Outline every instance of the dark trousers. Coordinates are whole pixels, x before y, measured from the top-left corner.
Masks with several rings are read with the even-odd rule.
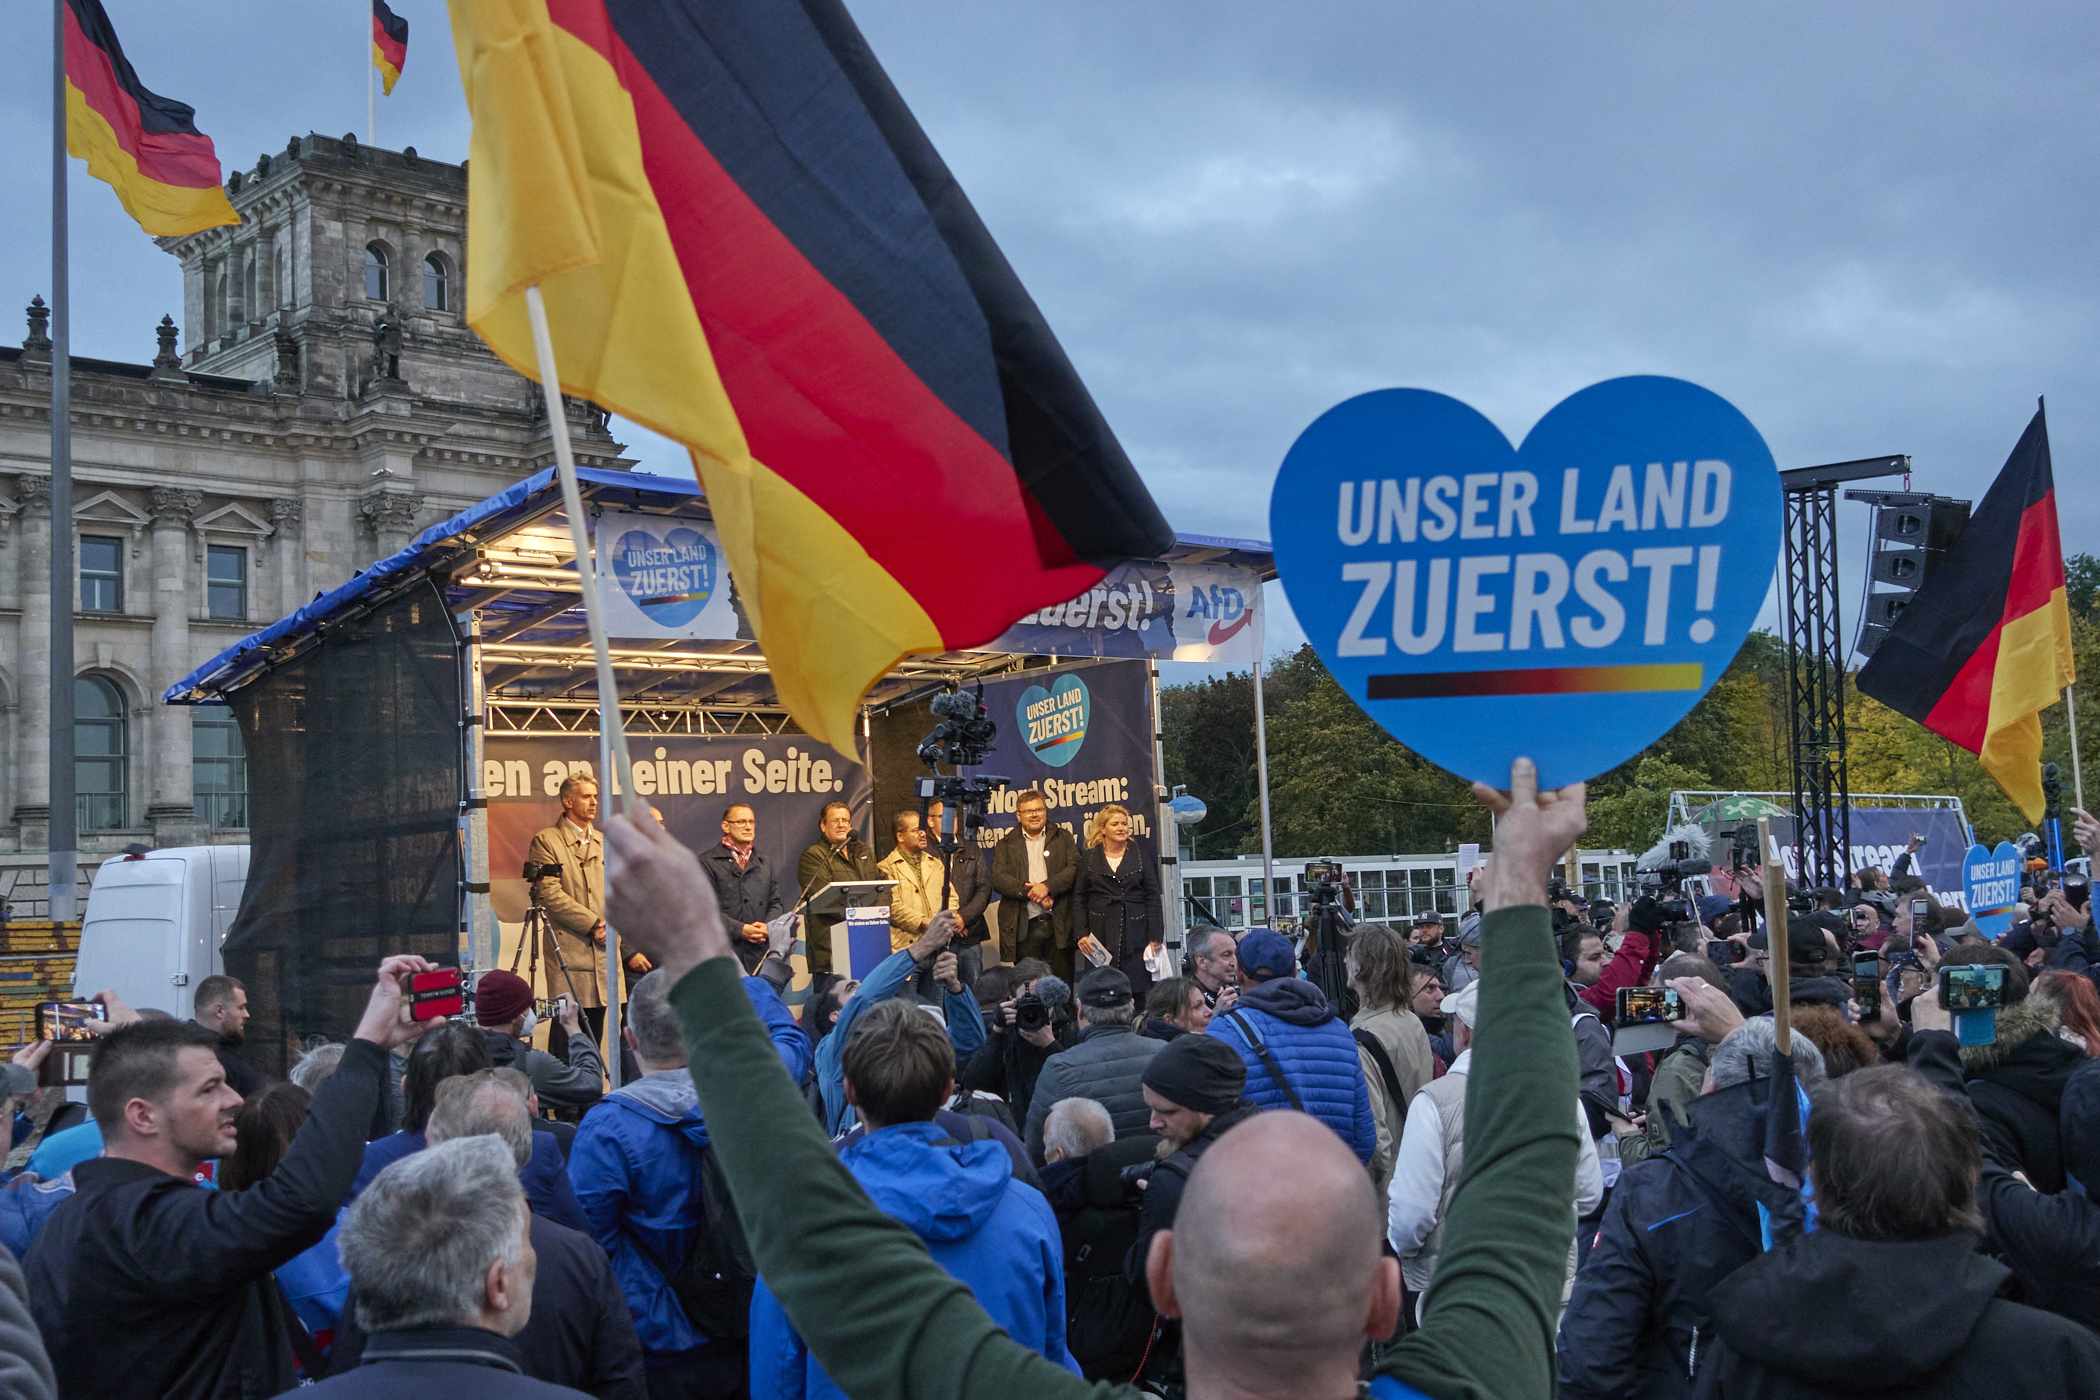
[[[748,1350],[742,1341],[712,1341],[705,1345],[663,1360],[648,1356],[646,1378],[649,1400],[745,1400],[749,1393]]]

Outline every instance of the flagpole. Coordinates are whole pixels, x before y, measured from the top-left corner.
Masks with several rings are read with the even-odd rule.
[[[2064,696],[2067,708],[2071,746],[2071,757],[2074,781],[2074,806],[2081,811],[2085,810],[2082,788],[2082,766],[2079,751],[2075,707],[2075,685],[2065,687]]]
[[[1769,817],[1758,820],[1764,883],[1768,970],[1774,1009],[1776,1053],[1790,1056],[1790,943],[1784,869],[1772,845]]]
[[[366,40],[366,61],[365,65],[368,81],[368,125],[367,144],[375,148],[378,144],[376,138],[376,64],[372,62],[370,52],[371,40],[368,34]]]
[[[52,203],[50,590],[48,661],[50,685],[48,748],[48,818],[47,911],[53,921],[77,918],[77,845],[74,754],[73,599],[73,558],[70,453],[70,372],[67,153],[66,0],[54,0]]]
[[[635,787],[602,613],[595,569],[550,332],[540,287],[528,285],[525,295],[545,403],[550,422],[564,504],[596,667],[601,743],[601,794],[609,777],[616,795],[624,798],[627,818],[637,823],[654,818]],[[621,964],[617,931],[606,921],[606,1032],[605,1059],[612,1087],[620,1087],[619,1061]]]

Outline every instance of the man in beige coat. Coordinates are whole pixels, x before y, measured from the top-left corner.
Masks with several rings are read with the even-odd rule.
[[[896,881],[889,909],[893,953],[909,947],[921,936],[939,908],[956,909],[960,906],[956,890],[950,884],[943,904],[943,868],[939,856],[930,849],[930,833],[922,829],[918,812],[911,810],[899,812],[892,821],[896,848],[877,864],[883,877]]]
[[[532,903],[545,914],[551,933],[545,979],[548,996],[574,995],[593,1040],[602,1040],[606,1001],[602,962],[605,937],[603,841],[595,826],[599,803],[598,784],[586,774],[571,774],[562,784],[559,795],[564,815],[556,824],[535,834],[526,860],[552,871],[531,882]],[[557,1025],[555,1035],[564,1045],[549,1047],[559,1058],[567,1040]]]

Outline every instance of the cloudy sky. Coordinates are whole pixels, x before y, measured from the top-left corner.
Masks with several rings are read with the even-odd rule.
[[[2091,458],[2100,437],[2100,261],[2093,257],[2100,22],[2089,5],[2005,3],[1550,4],[1067,0],[859,0],[855,15],[1040,304],[1171,520],[1182,531],[1265,539],[1272,475],[1298,431],[1338,400],[1374,387],[1421,386],[1466,399],[1518,440],[1554,403],[1594,381],[1630,373],[1674,374],[1720,392],[1757,424],[1783,468],[1901,451],[1914,457],[1917,489],[1979,496],[2047,394],[2066,548],[2091,549],[2100,525]],[[192,103],[230,168],[307,131],[365,133],[368,10],[357,0],[105,0],[146,85]],[[75,162],[72,186],[76,354],[150,360],[153,322],[180,305],[179,273]],[[47,289],[48,46],[19,39],[0,55],[0,106],[13,137],[1,151],[0,308]],[[412,31],[406,75],[379,113],[379,144],[455,161],[466,155],[467,121],[442,5],[401,0]],[[682,470],[675,452],[634,432],[635,454],[656,470]],[[1855,582],[1867,512],[1852,505],[1842,521]],[[1270,628],[1272,652],[1298,639],[1286,616]]]

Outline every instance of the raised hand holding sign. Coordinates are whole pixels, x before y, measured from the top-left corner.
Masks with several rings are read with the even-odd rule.
[[[1494,424],[1460,401],[1425,390],[1381,390],[1348,400],[1315,420],[1287,454],[1272,496],[1271,527],[1277,565],[1294,611],[1338,684],[1406,746],[1468,780],[1500,781],[1520,752],[1537,759],[1541,788],[1555,788],[1605,772],[1662,736],[1710,689],[1739,648],[1766,597],[1781,537],[1780,488],[1771,454],[1750,422],[1717,395],[1681,380],[1631,376],[1594,385],[1561,402],[1515,451]]]

